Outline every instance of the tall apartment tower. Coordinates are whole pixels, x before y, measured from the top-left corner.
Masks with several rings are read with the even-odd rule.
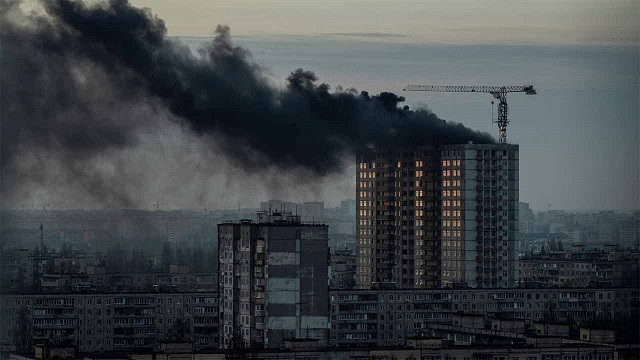
[[[357,186],[357,221],[356,225],[357,243],[357,264],[356,287],[361,288],[369,288],[373,286],[392,286],[406,288],[423,288],[439,286],[439,250],[439,194],[438,190],[440,173],[439,151],[430,145],[418,148],[390,149],[358,153]]]
[[[519,182],[518,173],[518,146],[507,144],[468,144],[444,146],[440,149],[441,160],[441,257],[442,270],[441,282],[443,286],[448,287],[459,285],[478,288],[512,287],[517,285],[518,277]]]
[[[428,146],[367,151],[358,154],[357,175],[357,269],[356,284],[358,288],[369,288],[383,285],[401,288],[423,288],[465,286],[470,287],[507,287],[517,285],[518,173],[518,146],[505,144],[464,144],[466,145]]]
[[[328,225],[301,223],[299,217],[287,212],[259,212],[257,222],[246,220],[218,224],[220,341],[221,348],[248,347],[281,347],[284,339],[295,338],[316,338],[322,344],[326,344],[328,337]]]

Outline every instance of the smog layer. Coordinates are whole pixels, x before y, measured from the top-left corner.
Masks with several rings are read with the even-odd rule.
[[[378,146],[438,143],[493,142],[491,135],[474,131],[460,124],[446,122],[427,110],[414,110],[401,106],[404,98],[388,91],[375,95],[353,89],[333,91],[310,70],[294,69],[283,87],[275,86],[247,49],[233,43],[228,26],[218,26],[214,37],[195,54],[185,45],[167,36],[165,24],[148,9],[135,8],[125,0],[115,0],[87,4],[81,1],[55,0],[39,2],[43,12],[24,13],[18,0],[0,1],[2,88],[2,203],[14,207],[25,201],[60,201],[90,203],[103,207],[143,207],[149,193],[170,193],[192,199],[211,197],[212,186],[219,192],[238,191],[235,178],[241,178],[242,187],[263,187],[271,195],[312,182],[321,183],[333,174],[341,174],[352,160],[356,149]]]

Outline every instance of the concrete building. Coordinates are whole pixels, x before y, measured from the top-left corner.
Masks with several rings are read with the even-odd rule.
[[[535,217],[530,207],[529,203],[523,202],[519,202],[518,206],[519,208],[518,214],[519,216],[519,233],[526,234],[533,233],[535,230],[534,223],[535,225]]]
[[[517,284],[518,230],[518,146],[506,144],[466,144],[364,152],[358,155],[357,186],[357,247],[358,264],[357,284],[360,289],[387,283],[399,288],[468,287],[509,287]]]
[[[618,245],[623,249],[633,249],[637,250],[640,249],[640,211],[635,211],[632,215],[627,218],[618,220],[618,226],[619,232]]]
[[[23,333],[32,340],[31,345],[46,344],[75,346],[81,352],[102,351],[129,351],[154,348],[159,341],[190,341],[195,349],[204,350],[218,348],[218,294],[214,292],[155,293],[113,293],[21,294],[3,295],[1,299],[0,334],[0,344],[12,344],[18,348],[24,345],[14,343]]]
[[[628,287],[637,288],[640,284],[640,255],[624,254],[619,252],[607,254],[588,252],[583,253],[577,252],[556,252],[542,255],[524,257],[519,260],[520,266],[520,278],[523,286],[536,288],[547,287],[600,287],[604,288],[619,287]]]
[[[640,291],[636,288],[584,289],[563,288],[555,289],[496,289],[409,289],[331,290],[331,345],[341,347],[367,346],[365,347],[406,345],[408,338],[428,334],[437,325],[455,326],[453,318],[457,319],[458,326],[473,327],[481,316],[492,318],[526,320],[532,327],[534,322],[561,322],[576,327],[597,319],[612,326],[618,326],[628,338],[637,339],[640,307]],[[486,329],[492,331],[492,322],[487,322]]]
[[[226,348],[243,346],[252,347],[279,347],[285,338],[316,338],[325,344],[328,336],[328,226],[319,224],[306,224],[290,212],[259,212],[257,222],[247,220],[218,224],[219,252],[219,277],[221,336],[221,347]]]
[[[369,288],[378,284],[389,284],[401,288],[424,288],[438,286],[440,282],[440,237],[438,221],[439,213],[439,184],[440,172],[439,151],[434,147],[426,146],[421,148],[365,151],[358,154],[357,175],[357,202],[356,245],[358,261],[356,283],[359,288]]]
[[[340,250],[331,254],[330,267],[331,274],[330,275],[330,287],[334,289],[351,289],[355,288],[356,270],[356,257],[350,250]]]
[[[446,146],[441,149],[442,167],[442,259],[442,285],[447,286],[457,285],[488,288],[512,287],[516,285],[518,277],[517,261],[518,257],[518,230],[519,226],[518,205],[519,180],[518,175],[518,146],[506,144],[467,144]]]

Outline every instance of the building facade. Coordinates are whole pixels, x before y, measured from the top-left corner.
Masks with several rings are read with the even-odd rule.
[[[518,232],[518,146],[506,144],[469,144],[460,145],[432,146],[365,151],[358,155],[357,178],[357,288],[388,286],[400,288],[470,287],[509,287],[517,284]]]
[[[15,344],[16,340],[22,337],[31,341],[30,345],[44,344],[76,346],[79,351],[88,352],[103,351],[129,351],[154,348],[159,341],[191,341],[195,350],[218,349],[218,320],[217,301],[218,297],[216,292],[185,292],[183,293],[97,293],[19,294],[3,295],[1,299],[2,304],[0,342],[4,344],[12,344],[18,348],[24,344]]]
[[[326,225],[301,223],[298,217],[289,212],[259,212],[257,222],[247,220],[218,224],[219,252],[219,275],[221,342],[222,348],[241,347],[279,347],[286,338],[315,337],[325,344],[328,337],[328,229]]]
[[[358,288],[369,288],[377,284],[392,284],[397,287],[414,288],[434,287],[440,284],[440,256],[438,219],[439,215],[439,185],[440,171],[439,154],[437,148],[425,146],[420,148],[362,152],[358,156],[357,183],[357,221],[356,225],[357,273],[356,283]]]
[[[557,289],[406,289],[334,290],[330,291],[331,315],[331,345],[339,347],[373,346],[391,346],[406,345],[408,338],[428,334],[436,324],[453,325],[453,318],[461,314],[484,316],[508,319],[520,319],[528,321],[543,321],[564,322],[573,326],[581,325],[596,320],[611,327],[618,326],[628,334],[638,331],[640,303],[640,291],[636,288],[586,289],[559,288]]]
[[[550,287],[598,287],[605,288],[628,287],[637,288],[640,284],[640,254],[630,255],[618,253],[592,255],[591,251],[583,256],[579,253],[562,252],[543,255],[522,257],[519,261],[520,265],[520,278],[523,285],[527,287],[537,288]]]
[[[442,286],[449,287],[457,285],[476,288],[516,287],[518,279],[518,230],[519,226],[518,205],[519,194],[518,163],[518,146],[507,144],[467,144],[444,146],[441,151],[441,240]]]
[[[330,257],[330,270],[331,272],[329,282],[330,288],[337,289],[351,289],[355,288],[356,270],[356,257],[350,250],[339,250],[332,253]]]

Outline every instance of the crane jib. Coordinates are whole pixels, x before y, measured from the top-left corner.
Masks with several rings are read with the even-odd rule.
[[[489,93],[494,97],[499,100],[498,109],[498,118],[492,121],[498,125],[498,135],[500,143],[506,143],[506,127],[509,122],[508,117],[508,107],[506,99],[506,94],[510,92],[524,92],[528,95],[535,95],[537,93],[533,85],[513,86],[461,86],[439,85],[407,85],[402,91],[423,91],[446,92],[476,92]]]

